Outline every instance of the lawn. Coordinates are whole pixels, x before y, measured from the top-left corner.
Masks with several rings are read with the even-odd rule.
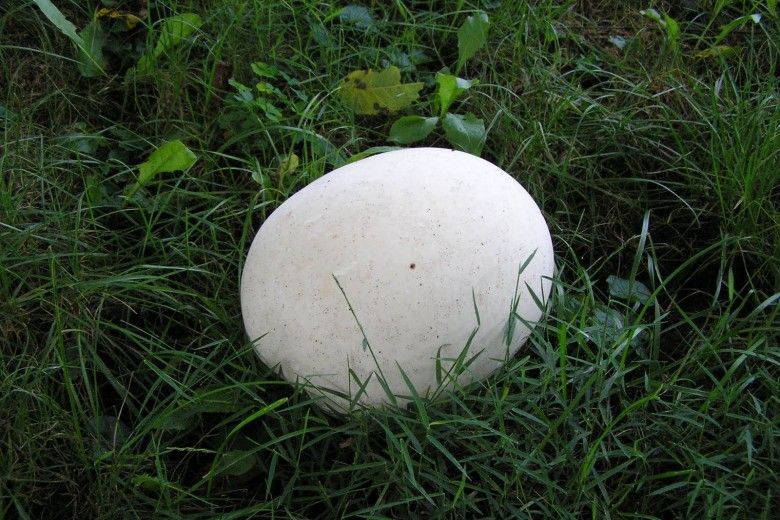
[[[776,0],[661,1],[575,0],[425,0],[343,3],[308,0],[3,0],[0,14],[0,518],[776,518],[780,497],[780,9]],[[340,417],[324,412],[302,386],[287,383],[259,361],[243,329],[239,298],[240,273],[252,238],[268,214],[299,189],[350,160],[398,146],[454,146],[480,155],[515,176],[538,202],[553,234],[557,269],[546,317],[519,353],[491,378],[434,399],[416,399],[408,409],[367,410]],[[348,78],[367,70],[400,72],[400,85],[416,85],[402,103],[367,114],[347,96]],[[443,102],[443,76],[462,77],[456,98]],[[161,154],[173,150],[174,161],[160,167]]]

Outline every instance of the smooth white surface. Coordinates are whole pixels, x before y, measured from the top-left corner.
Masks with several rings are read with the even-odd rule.
[[[376,376],[377,364],[394,395],[411,395],[397,365],[401,366],[421,396],[437,389],[435,371],[437,351],[443,360],[457,358],[477,324],[474,301],[482,321],[468,352],[468,357],[483,351],[462,376],[463,383],[488,376],[521,346],[531,331],[519,320],[515,320],[513,337],[506,347],[507,328],[515,294],[519,295],[518,315],[532,324],[543,314],[529,293],[532,289],[541,302],[548,298],[554,266],[550,234],[542,214],[528,193],[504,171],[480,158],[462,152],[433,148],[414,148],[375,155],[330,172],[295,194],[272,213],[257,233],[248,254],[241,283],[241,301],[244,324],[260,358],[269,366],[277,366],[288,380],[307,380],[330,396],[328,389],[355,396],[358,386],[349,369],[362,381],[370,380],[359,402],[377,407],[388,400]],[[369,349],[334,276],[341,285],[370,344]],[[345,402],[335,397],[330,404],[342,409]],[[519,268],[534,253],[531,260],[518,279]],[[453,363],[442,361],[445,371]]]

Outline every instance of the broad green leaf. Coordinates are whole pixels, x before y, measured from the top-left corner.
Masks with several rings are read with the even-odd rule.
[[[162,145],[156,150],[155,150],[145,162],[139,165],[139,176],[138,180],[130,190],[127,196],[132,196],[138,189],[151,181],[160,173],[166,173],[181,170],[185,170],[192,166],[197,160],[197,156],[179,140],[173,140]]]
[[[268,82],[260,81],[255,84],[255,89],[259,94],[264,95],[271,95],[280,97],[284,97],[281,91]]]
[[[80,35],[83,40],[83,46],[79,47],[78,58],[78,65],[80,73],[86,78],[97,77],[103,74],[107,67],[107,63],[103,52],[103,48],[106,42],[106,35],[102,29],[100,21],[94,19],[81,31]]]
[[[464,63],[486,44],[489,25],[488,15],[481,11],[476,14],[468,17],[458,31],[458,60],[456,68],[456,74],[460,71]]]
[[[194,13],[185,13],[170,17],[164,20],[161,26],[159,39],[155,47],[151,53],[144,54],[139,60],[136,66],[136,71],[140,74],[150,74],[153,70],[153,65],[160,56],[186,39],[197,29],[202,26],[202,20],[200,16]]]
[[[631,281],[611,275],[607,277],[607,282],[609,289],[609,294],[614,297],[630,301],[636,300],[644,304],[650,297],[651,293],[647,286],[637,280]]]
[[[680,42],[681,38],[678,23],[671,17],[665,13],[663,15],[665,23],[665,28],[667,36],[667,39],[672,49],[676,54],[680,49]]]
[[[373,115],[381,113],[393,113],[407,107],[417,100],[424,83],[400,84],[400,70],[394,66],[390,66],[379,73],[372,70],[357,70],[352,72],[342,81],[339,91],[341,97],[344,101],[357,115]]]
[[[673,51],[676,52],[680,50],[680,32],[678,24],[674,19],[665,13],[661,14],[656,9],[650,8],[652,9],[640,10],[640,15],[641,15],[656,22],[665,30],[668,43]]]
[[[267,99],[260,97],[253,99],[252,104],[262,110],[264,114],[268,120],[276,123],[281,121],[283,117],[283,113],[272,103]]]
[[[264,77],[274,79],[278,77],[280,72],[276,67],[267,64],[263,62],[253,62],[250,66],[254,74],[258,77]]]
[[[225,452],[220,455],[213,474],[219,474],[231,476],[240,476],[245,474],[252,470],[257,465],[257,457],[253,452],[245,450],[231,450]]]
[[[368,31],[375,30],[375,20],[368,8],[362,5],[358,5],[350,4],[343,8],[339,12],[339,18],[341,22],[353,25],[357,28]]]
[[[318,21],[309,21],[310,34],[315,43],[325,48],[332,49],[338,46],[337,45],[324,25]]]
[[[624,324],[622,315],[612,308],[604,308],[596,309],[592,320],[592,324],[584,328],[583,332],[586,338],[598,345],[607,346],[612,344],[621,337],[624,329]]]
[[[734,31],[740,28],[751,21],[755,24],[759,24],[762,18],[761,13],[754,13],[756,14],[742,16],[737,18],[731,22],[721,27],[721,30],[715,40],[714,45],[717,45],[730,35]]]
[[[386,51],[388,58],[381,62],[386,66],[393,65],[398,67],[403,72],[410,72],[415,70],[415,68],[411,61],[409,55],[396,47],[389,47]]]
[[[398,47],[393,46],[386,48],[387,59],[382,60],[383,66],[395,65],[399,67],[402,72],[415,72],[416,66],[425,63],[432,61],[430,57],[422,50],[418,48],[414,48],[408,53],[401,50]]]
[[[349,157],[346,161],[346,164],[352,163],[365,158],[368,157],[379,154],[402,149],[402,147],[392,146],[379,146],[375,147],[372,147]]]
[[[80,123],[76,123],[73,127],[71,132],[62,136],[56,140],[63,147],[77,154],[83,154],[93,156],[99,148],[107,144],[107,139],[102,135],[98,133],[94,133],[90,132],[86,124]]]
[[[486,130],[483,121],[470,114],[465,116],[457,114],[448,113],[443,119],[442,123],[447,140],[457,149],[479,156],[485,141],[486,135]]]
[[[66,36],[75,44],[78,50],[78,59],[80,72],[86,77],[93,77],[104,74],[106,63],[102,53],[102,48],[105,38],[97,25],[98,22],[94,21],[79,34],[74,24],[68,20],[60,10],[49,0],[33,0],[47,18],[51,22]]]
[[[439,119],[438,117],[430,117],[426,118],[421,116],[413,115],[399,118],[392,126],[389,133],[389,140],[402,144],[410,144],[425,139],[434,129]]]
[[[438,87],[436,93],[438,101],[440,117],[444,117],[452,103],[464,92],[473,85],[477,84],[477,81],[470,81],[448,74],[436,73],[436,80]]]
[[[194,31],[202,26],[202,20],[200,16],[194,13],[185,13],[165,19],[160,30],[160,37],[156,46],[153,52],[153,57],[158,57],[164,52],[177,45],[191,35]]]
[[[161,146],[154,152],[150,156],[147,160],[139,166],[140,172],[140,176],[139,180],[142,184],[150,181],[159,173],[173,172],[179,170],[185,170],[194,164],[197,160],[197,156],[179,140],[174,140],[166,143]]]
[[[49,0],[33,0],[50,22],[52,22],[59,30],[79,47],[83,46],[83,39],[78,35],[76,26],[67,19],[63,13]]]
[[[233,97],[238,101],[251,103],[254,99],[254,95],[251,88],[231,78],[228,79],[228,84],[237,90],[239,92]]]

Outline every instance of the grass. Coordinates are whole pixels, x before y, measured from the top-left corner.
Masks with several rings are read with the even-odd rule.
[[[780,21],[771,1],[659,2],[637,5],[607,0],[552,2],[370,2],[377,30],[357,28],[332,16],[339,4],[294,0],[288,2],[152,0],[120,3],[137,14],[143,4],[148,25],[174,13],[197,12],[205,23],[185,44],[169,49],[150,78],[124,76],[141,47],[115,47],[110,55],[110,76],[81,78],[70,45],[28,0],[0,6],[0,381],[0,518],[508,518],[772,518],[778,505],[780,458],[780,295],[780,118],[777,65]],[[481,6],[491,17],[489,44],[460,74],[481,80],[456,105],[483,118],[489,131],[482,155],[516,176],[539,202],[554,234],[558,270],[548,317],[521,352],[490,379],[436,401],[415,398],[408,410],[377,410],[337,418],[323,413],[302,388],[286,384],[258,361],[243,333],[238,296],[239,274],[251,239],[266,215],[297,189],[371,146],[383,146],[393,118],[352,116],[338,101],[333,90],[347,73],[422,51],[430,59],[404,71],[404,80],[430,82],[436,71],[457,61],[456,30],[466,15]],[[281,122],[251,116],[233,102],[228,77],[252,85],[251,61],[272,63],[292,79],[279,82]],[[149,151],[170,139],[181,139],[200,156],[187,173],[163,174],[130,199],[123,195]],[[697,57],[732,19],[758,12],[763,14],[718,42],[738,49],[730,56]],[[85,25],[100,3],[62,0],[56,3],[79,28]],[[625,299],[607,285],[608,275],[644,284],[650,296]],[[679,26],[679,41],[638,10],[651,7],[669,14]],[[294,151],[301,167],[283,177],[278,174],[280,161]],[[135,45],[154,40],[144,27],[123,36]],[[435,135],[424,144],[446,146]],[[608,39],[623,37],[622,50]],[[416,113],[428,110],[424,96]]]

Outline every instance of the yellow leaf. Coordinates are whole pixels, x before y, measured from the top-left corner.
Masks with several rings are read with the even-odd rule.
[[[286,175],[292,173],[296,171],[299,165],[300,161],[299,157],[295,153],[291,153],[290,155],[280,161],[280,165],[278,170],[278,174],[279,178],[283,178]]]
[[[132,29],[136,27],[141,20],[141,18],[133,14],[115,9],[107,8],[104,7],[97,11],[95,18],[98,19],[105,18],[117,20],[120,19],[124,20],[127,29]]]
[[[339,91],[341,98],[357,115],[374,115],[382,113],[394,113],[410,105],[419,98],[419,92],[424,87],[424,83],[400,83],[400,71],[395,65],[378,72],[371,70],[357,70],[352,72],[342,81]]]

